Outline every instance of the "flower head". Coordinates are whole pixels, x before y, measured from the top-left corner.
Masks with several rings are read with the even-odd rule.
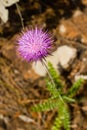
[[[46,32],[48,31],[43,31],[43,29],[41,28],[37,28],[37,27],[34,29],[30,29],[32,30],[26,29],[24,30],[19,37],[17,41],[17,50],[20,56],[27,61],[33,61],[42,60],[42,58],[45,58],[49,53],[50,55],[50,53],[52,49],[52,43],[53,41],[51,35]]]

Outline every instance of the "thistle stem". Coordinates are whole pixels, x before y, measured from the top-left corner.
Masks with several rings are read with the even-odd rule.
[[[16,2],[15,4],[17,9],[21,22],[22,27],[24,30],[24,24],[22,15],[20,11],[19,6]]]
[[[54,87],[55,85],[54,81],[48,69],[47,65],[44,60],[42,62],[45,67],[46,70],[50,79],[52,84],[53,84]]]
[[[45,67],[46,70],[50,79],[52,84],[53,84],[54,87],[56,87],[53,79],[50,73],[46,63],[44,59],[42,62]],[[58,95],[61,101],[65,104],[63,100],[63,99],[59,93],[58,91]]]

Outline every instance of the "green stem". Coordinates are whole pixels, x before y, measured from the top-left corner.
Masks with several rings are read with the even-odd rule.
[[[50,73],[46,63],[45,64],[45,60],[42,60],[43,65],[44,65],[47,72],[52,84],[53,84],[54,87],[56,87],[53,79]],[[57,92],[60,100],[65,104],[63,100],[63,99],[59,93],[60,92]]]

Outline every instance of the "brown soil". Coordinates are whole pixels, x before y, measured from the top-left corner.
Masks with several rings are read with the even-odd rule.
[[[55,116],[56,118],[56,110],[47,112],[39,113],[35,113],[30,110],[30,106],[36,103],[41,102],[49,96],[49,94],[46,89],[45,82],[44,78],[36,74],[31,67],[32,63],[27,63],[18,58],[17,56],[15,47],[16,43],[15,44],[17,34],[22,30],[20,18],[15,5],[10,6],[12,7],[8,7],[9,13],[9,19],[7,23],[0,26],[0,130],[50,130]],[[71,46],[77,49],[78,54],[76,58],[72,64],[69,68],[65,70],[62,67],[61,75],[66,82],[68,87],[74,82],[74,78],[77,73],[84,75],[87,75],[87,7],[87,3],[83,1],[79,0],[25,0],[20,0],[19,5],[22,16],[24,20],[24,26],[33,26],[38,25],[43,27],[49,30],[54,36],[57,47],[62,45],[66,45]],[[71,117],[71,130],[87,130],[87,92],[86,81],[85,84],[81,90],[80,90],[76,96],[78,102],[70,105]],[[66,29],[66,33],[61,32],[60,27],[62,24]],[[75,14],[80,10],[80,14],[78,15]],[[31,121],[28,119],[32,119]]]

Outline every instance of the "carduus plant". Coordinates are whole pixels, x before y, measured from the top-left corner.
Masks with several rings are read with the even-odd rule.
[[[30,61],[36,61],[44,59],[47,55],[51,53],[52,49],[53,40],[52,35],[50,35],[47,31],[43,31],[43,29],[42,28],[34,27],[36,28],[29,30],[31,29],[26,28],[21,32],[17,40],[17,51],[21,57],[23,59],[29,62]]]
[[[70,114],[68,109],[68,105],[67,104],[74,101],[75,103],[75,100],[71,98],[76,94],[76,93],[80,87],[84,80],[80,79],[74,83],[72,87],[69,89],[67,93],[66,94],[64,90],[63,92],[64,85],[62,83],[58,74],[55,70],[51,64],[51,63],[48,64],[48,68],[44,60],[47,55],[48,57],[48,54],[51,54],[53,42],[53,38],[52,37],[47,31],[43,31],[43,29],[41,28],[35,27],[35,28],[30,30],[30,29],[27,28],[23,30],[21,34],[19,36],[17,40],[17,51],[21,57],[23,59],[29,62],[32,61],[36,61],[41,60],[46,69],[50,79],[50,82],[48,78],[47,81],[47,88],[50,93],[50,97],[41,104],[39,104],[32,108],[32,110],[37,111],[53,110],[54,109],[58,110],[58,114],[54,123],[52,130],[59,130],[63,127],[62,126],[66,129],[64,130],[70,130]]]

